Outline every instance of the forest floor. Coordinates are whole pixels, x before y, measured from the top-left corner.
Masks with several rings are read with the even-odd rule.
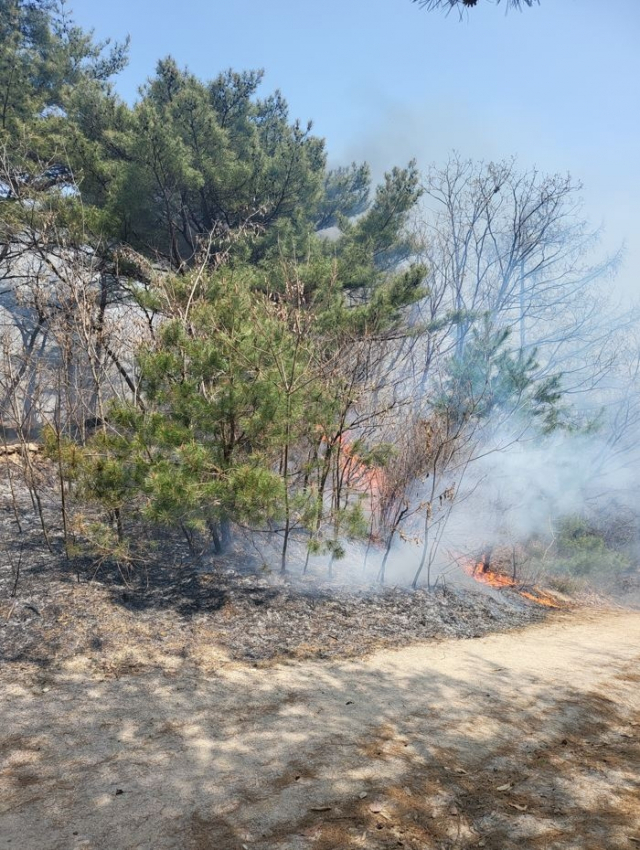
[[[640,611],[584,609],[551,613],[544,622],[471,640],[430,640],[399,649],[382,649],[360,658],[270,660],[269,666],[239,660],[212,641],[207,662],[167,651],[146,661],[140,652],[99,665],[100,648],[82,645],[49,665],[36,658],[8,661],[0,667],[0,849],[5,850],[138,850],[332,850],[406,848],[421,850],[481,847],[487,850],[616,850],[640,846]]]

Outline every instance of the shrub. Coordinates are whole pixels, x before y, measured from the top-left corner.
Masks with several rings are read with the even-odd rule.
[[[622,571],[628,568],[630,564],[629,558],[623,553],[608,546],[603,535],[584,517],[577,515],[563,518],[559,523],[556,544],[556,556],[553,564],[555,571],[575,576],[605,575]]]

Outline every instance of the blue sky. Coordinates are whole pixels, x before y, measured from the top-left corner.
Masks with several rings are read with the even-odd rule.
[[[627,241],[626,265],[619,276],[618,290],[628,296],[640,297],[640,0],[541,0],[541,5],[515,13],[484,0],[460,22],[458,14],[428,13],[407,0],[165,0],[71,0],[75,19],[82,27],[95,29],[97,38],[131,36],[131,62],[116,84],[122,97],[134,101],[139,86],[152,74],[157,59],[170,54],[200,77],[211,78],[224,69],[265,68],[264,92],[279,88],[289,102],[292,116],[313,120],[316,133],[325,137],[332,163],[367,159],[377,174],[415,156],[421,166],[444,161],[452,148],[474,158],[495,159],[517,155],[520,167],[570,173],[584,184],[585,212],[594,225],[604,225],[603,249],[612,249]]]

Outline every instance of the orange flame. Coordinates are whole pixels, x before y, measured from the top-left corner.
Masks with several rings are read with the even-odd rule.
[[[548,607],[557,609],[562,607],[559,601],[547,592],[534,586],[529,589],[524,589],[521,584],[509,576],[491,569],[488,557],[486,554],[480,562],[468,559],[462,561],[462,565],[465,572],[477,581],[495,588],[511,588],[515,590],[522,596],[538,604]]]
[[[380,492],[382,471],[378,468],[366,464],[354,450],[344,434],[339,440],[342,454],[342,468],[349,481],[350,485],[354,490],[369,493],[372,503]]]

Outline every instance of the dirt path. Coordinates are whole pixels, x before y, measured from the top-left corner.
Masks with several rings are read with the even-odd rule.
[[[640,846],[640,613],[567,614],[526,630],[466,641],[436,642],[341,663],[297,663],[269,669],[223,666],[217,675],[205,679],[184,668],[100,681],[68,673],[25,683],[15,679],[3,682],[0,734],[0,847],[4,850],[123,850],[129,848],[188,850],[398,848],[565,848],[604,850]]]

